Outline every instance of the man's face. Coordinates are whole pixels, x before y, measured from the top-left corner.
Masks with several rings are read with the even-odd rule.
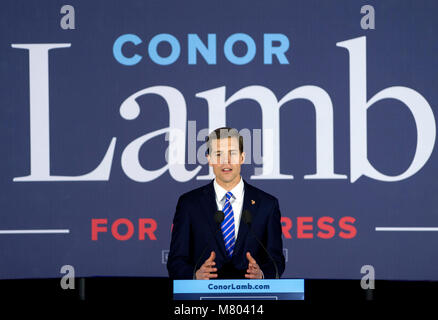
[[[225,184],[236,182],[237,183],[240,178],[240,167],[243,163],[245,158],[245,152],[240,153],[239,148],[238,137],[228,137],[223,139],[213,139],[211,142],[211,150],[207,156],[209,164],[213,169],[216,179]]]

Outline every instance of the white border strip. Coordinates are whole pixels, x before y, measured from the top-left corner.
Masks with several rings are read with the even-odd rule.
[[[376,226],[375,231],[438,231],[438,227],[377,227]]]
[[[201,295],[200,300],[225,300],[229,299],[238,300],[279,300],[278,297],[279,296],[259,296],[255,295],[251,296],[229,296],[226,295],[222,296],[202,296]]]
[[[70,233],[70,230],[68,229],[34,229],[32,230],[0,230],[0,234],[61,234]]]

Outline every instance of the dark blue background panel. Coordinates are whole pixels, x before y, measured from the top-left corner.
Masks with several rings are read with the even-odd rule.
[[[252,162],[242,166],[242,176],[250,183],[278,197],[282,216],[286,270],[283,277],[306,278],[360,279],[362,266],[372,266],[378,279],[438,280],[438,255],[435,246],[438,239],[436,126],[438,73],[436,1],[217,1],[137,1],[74,1],[70,10],[61,13],[64,1],[2,1],[0,15],[0,133],[2,153],[0,159],[0,278],[61,277],[63,265],[73,266],[76,276],[167,276],[166,262],[176,201],[182,193],[210,182],[209,169],[202,156],[204,133],[224,124],[249,131],[251,139],[244,147]],[[371,13],[360,13],[365,3],[374,7],[375,29],[362,29],[361,20]]]

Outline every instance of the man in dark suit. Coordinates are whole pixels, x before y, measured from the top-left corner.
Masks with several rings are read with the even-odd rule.
[[[215,179],[206,185],[183,194],[178,201],[174,218],[170,248],[167,265],[169,276],[176,279],[192,279],[195,275],[195,279],[234,278],[245,278],[252,279],[275,278],[276,274],[274,265],[253,235],[255,234],[268,251],[278,268],[278,277],[282,274],[285,268],[285,263],[282,244],[281,216],[278,201],[275,197],[247,183],[240,175],[240,167],[246,157],[243,151],[243,139],[236,129],[226,127],[216,129],[207,138],[207,156],[209,165],[213,167]],[[252,218],[251,227],[240,218],[245,210],[249,210]],[[220,223],[215,221],[215,213],[219,210],[224,211],[224,220]]]

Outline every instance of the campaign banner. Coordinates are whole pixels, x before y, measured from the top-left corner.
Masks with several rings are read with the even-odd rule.
[[[210,182],[215,176],[207,163],[205,137],[214,129],[225,126],[236,128],[244,138],[245,163],[241,171],[245,181],[275,196],[279,201],[286,268],[282,278],[438,280],[438,255],[434,247],[438,240],[438,165],[436,147],[436,126],[438,73],[436,1],[325,1],[321,0],[279,1],[141,1],[5,1],[0,4],[0,136],[1,140],[0,175],[0,278],[54,278],[73,272],[76,277],[103,276],[130,276],[167,277],[166,265],[174,214],[179,195]]]

